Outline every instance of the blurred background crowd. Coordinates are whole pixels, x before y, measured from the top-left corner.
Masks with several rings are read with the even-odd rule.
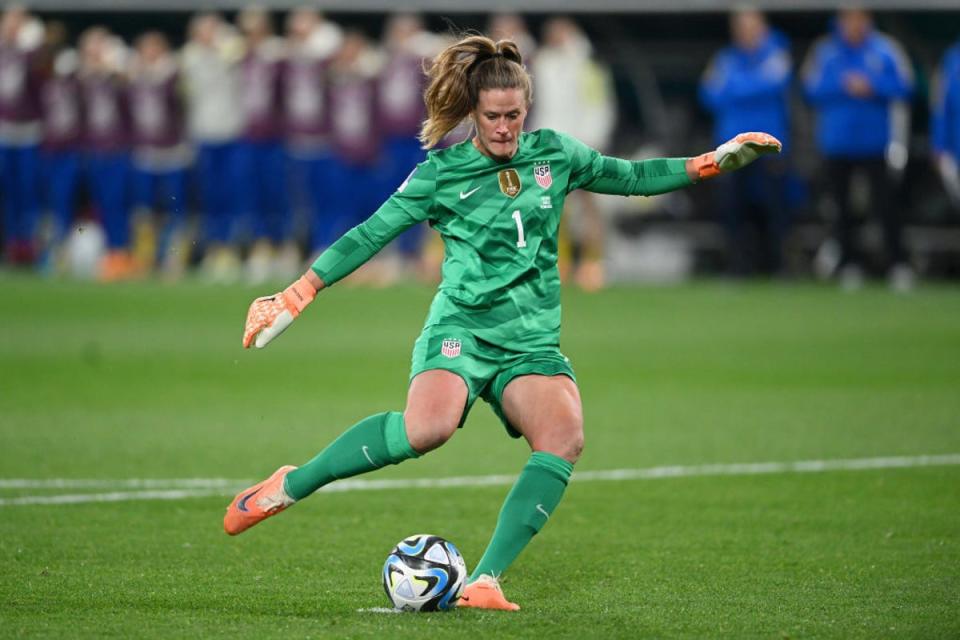
[[[919,277],[956,277],[960,270],[960,47],[948,41],[960,35],[960,12],[931,13],[935,23],[859,9],[768,16],[746,6],[725,14],[649,19],[641,15],[570,17],[510,14],[456,16],[397,14],[326,16],[312,5],[278,12],[254,6],[230,13],[152,14],[33,12],[23,5],[10,5],[0,20],[0,189],[4,264],[8,267],[111,281],[156,275],[173,280],[193,273],[210,282],[285,280],[295,276],[312,257],[375,210],[425,156],[416,138],[423,117],[423,65],[466,27],[518,42],[534,79],[534,102],[527,128],[555,127],[606,153],[633,158],[698,154],[745,130],[765,130],[784,141],[784,153],[690,190],[653,198],[608,198],[577,191],[567,202],[561,264],[564,277],[587,290],[631,280],[673,281],[698,273],[789,278],[817,275],[854,290],[870,277],[884,277],[894,290],[909,291]],[[427,227],[411,229],[353,279],[381,284],[409,278],[436,279],[443,249]],[[447,138],[450,145],[470,136],[465,125]]]

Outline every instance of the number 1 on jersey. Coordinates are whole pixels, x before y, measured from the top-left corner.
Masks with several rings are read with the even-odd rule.
[[[524,237],[524,231],[522,222],[521,218],[521,214],[520,210],[516,210],[511,214],[516,223],[517,229],[518,239],[516,245],[519,248],[526,248],[526,243]]]

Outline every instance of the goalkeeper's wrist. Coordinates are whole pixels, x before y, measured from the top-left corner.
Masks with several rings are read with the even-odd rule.
[[[716,151],[711,151],[695,157],[688,158],[686,167],[688,175],[694,183],[717,176],[721,173],[720,168],[716,161]]]
[[[283,295],[286,306],[291,313],[296,317],[308,305],[313,301],[317,292],[317,288],[304,276],[302,276],[283,291]]]

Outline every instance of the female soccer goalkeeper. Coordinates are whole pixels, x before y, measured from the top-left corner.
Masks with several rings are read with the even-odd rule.
[[[765,133],[744,133],[703,156],[632,162],[605,156],[562,133],[546,129],[524,134],[523,125],[531,100],[531,82],[514,42],[471,35],[448,47],[433,62],[424,96],[428,114],[419,137],[426,148],[432,147],[467,117],[475,127],[473,139],[430,154],[369,219],[348,232],[323,253],[303,276],[284,291],[251,303],[242,345],[262,347],[286,329],[323,288],[331,286],[367,261],[405,229],[428,219],[446,244],[441,281],[422,332],[414,344],[406,410],[381,413],[360,420],[305,465],[280,467],[270,478],[238,494],[226,511],[224,529],[232,536],[283,510],[327,484],[419,456],[442,445],[455,433],[478,396],[490,404],[512,437],[524,437],[533,451],[502,507],[491,541],[471,576],[458,606],[511,610],[520,609],[504,597],[497,580],[542,527],[558,505],[584,444],[581,402],[572,366],[559,350],[560,288],[557,266],[557,230],[566,195],[576,189],[619,195],[651,195],[671,191],[747,164],[761,154],[779,152],[781,143]]]

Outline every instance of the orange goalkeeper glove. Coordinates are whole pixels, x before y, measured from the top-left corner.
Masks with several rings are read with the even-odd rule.
[[[732,139],[722,144],[714,151],[706,153],[692,159],[699,180],[710,178],[720,174],[739,169],[754,161],[761,155],[780,152],[782,148],[781,142],[773,136],[763,132],[750,132],[739,134]]]
[[[255,341],[256,348],[262,348],[283,332],[316,296],[316,289],[304,276],[282,291],[271,296],[257,298],[250,306],[248,310],[243,338],[243,347],[248,348]]]

